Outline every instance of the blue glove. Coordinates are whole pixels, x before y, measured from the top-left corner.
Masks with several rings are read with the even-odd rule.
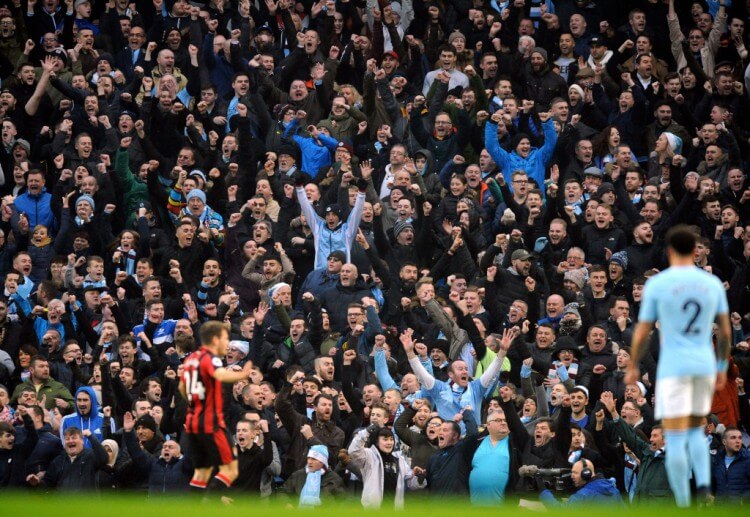
[[[559,379],[563,382],[565,382],[570,379],[567,371],[567,368],[563,365],[562,365],[557,368],[557,372]]]

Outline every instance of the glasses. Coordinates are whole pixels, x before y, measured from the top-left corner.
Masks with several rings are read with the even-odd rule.
[[[438,427],[442,424],[439,422],[431,422],[433,423],[428,423],[427,427]]]
[[[504,419],[498,419],[488,420],[487,423],[505,423],[507,420],[503,418]]]
[[[512,183],[521,184],[528,184],[528,180],[512,180]]]

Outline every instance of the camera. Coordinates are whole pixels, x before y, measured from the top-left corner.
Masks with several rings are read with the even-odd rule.
[[[545,488],[560,492],[571,492],[574,486],[571,476],[571,469],[565,468],[539,468],[533,465],[525,465],[519,468],[519,476],[527,478],[532,478],[535,482],[537,491]]]

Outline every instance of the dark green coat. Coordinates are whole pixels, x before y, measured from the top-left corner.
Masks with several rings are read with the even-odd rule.
[[[635,495],[635,500],[639,502],[658,502],[666,498],[673,499],[667,476],[664,453],[656,454],[651,449],[649,443],[638,437],[633,428],[620,418],[611,424],[614,431],[641,462],[637,477],[637,483]]]

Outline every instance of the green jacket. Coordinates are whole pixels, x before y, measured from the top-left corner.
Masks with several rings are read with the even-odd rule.
[[[128,152],[120,148],[116,153],[115,158],[115,165],[114,169],[120,181],[123,195],[124,209],[127,216],[126,227],[129,228],[132,226],[139,203],[149,201],[149,196],[147,184],[137,179],[130,169]]]
[[[638,437],[633,428],[621,418],[616,421],[612,421],[611,426],[617,436],[621,438],[627,446],[637,457],[641,462],[637,476],[637,483],[635,495],[635,500],[639,502],[658,502],[666,498],[672,499],[672,493],[668,481],[665,463],[665,457],[663,452],[657,455],[651,449],[649,443]]]
[[[35,389],[39,401],[46,396],[46,400],[45,409],[49,410],[56,407],[55,399],[60,398],[72,405],[74,401],[73,396],[65,386],[52,378],[48,378],[46,382],[44,382],[37,391],[31,379],[17,386],[14,391],[11,400],[12,403],[16,403],[22,391],[28,388]]]

